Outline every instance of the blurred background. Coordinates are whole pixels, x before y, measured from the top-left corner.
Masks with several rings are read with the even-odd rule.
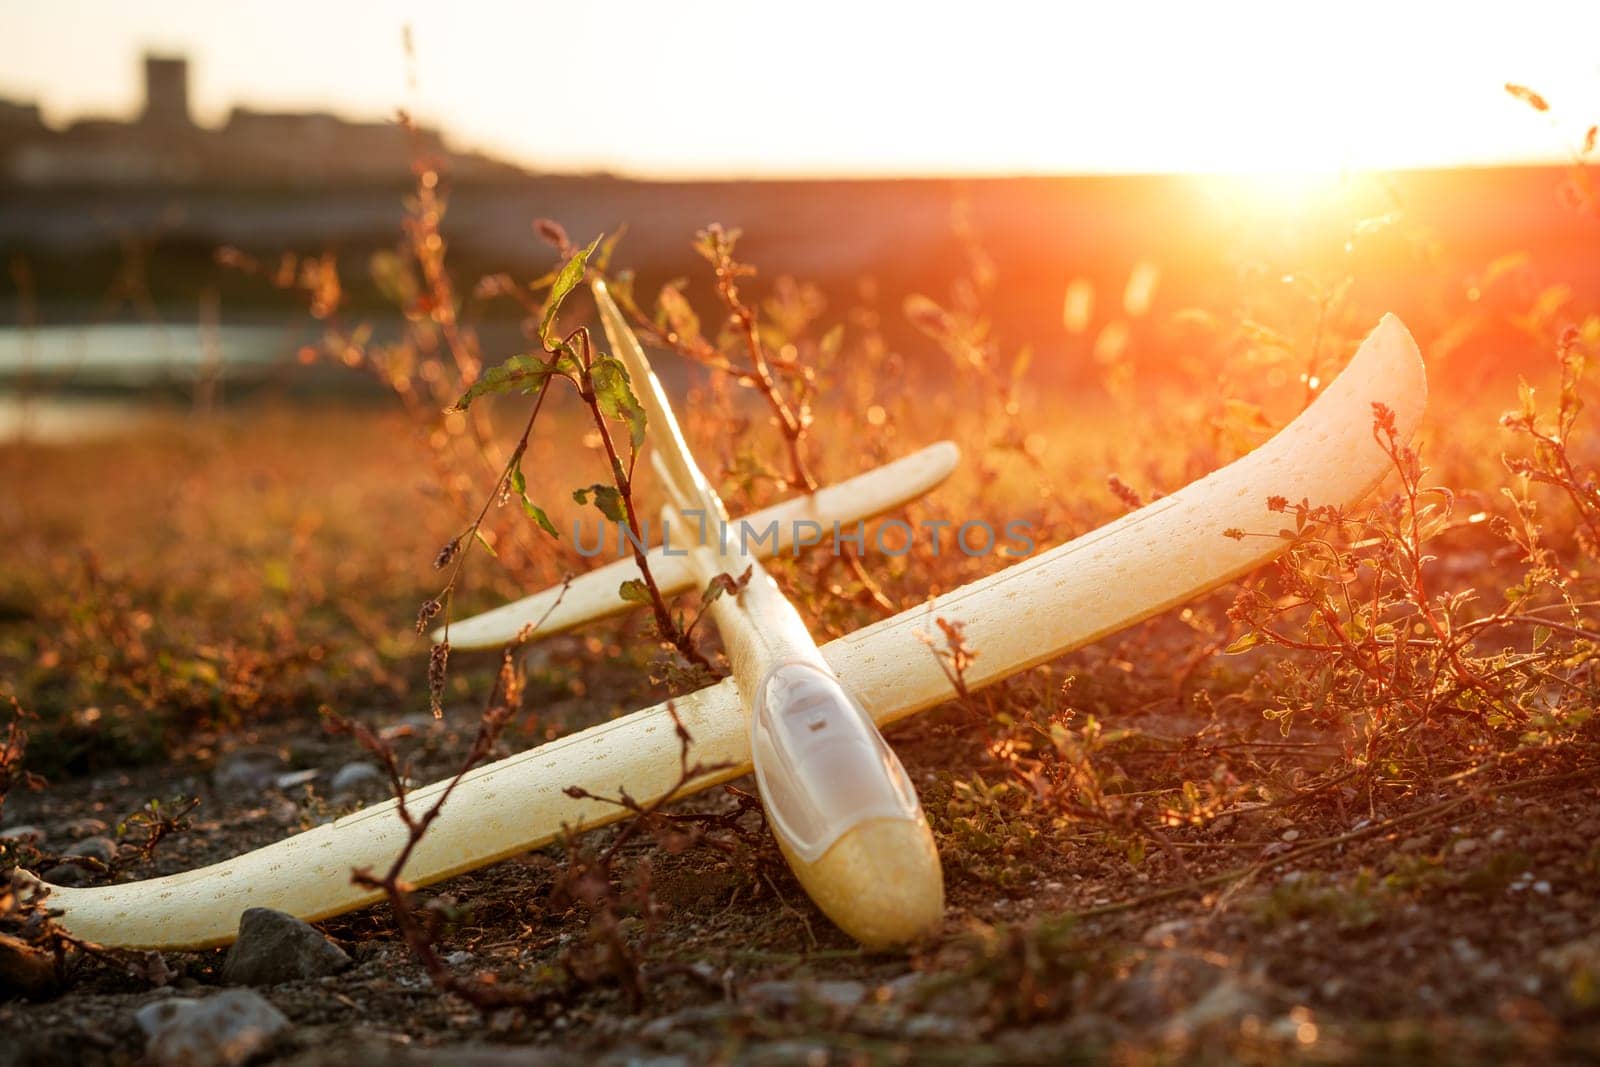
[[[0,4],[0,434],[47,436],[110,427],[148,403],[215,403],[306,392],[356,401],[379,387],[321,358],[330,324],[379,342],[401,335],[405,313],[385,290],[383,266],[403,243],[403,205],[425,172],[447,198],[440,233],[487,363],[524,346],[517,304],[475,299],[474,278],[537,278],[554,260],[530,224],[554,218],[579,242],[627,227],[614,262],[638,273],[641,294],[693,269],[692,234],[711,221],[744,230],[741,252],[767,281],[792,275],[808,281],[833,309],[869,307],[886,339],[935,382],[943,363],[901,311],[907,295],[977,286],[994,331],[1033,346],[1027,374],[1053,383],[1092,386],[1112,363],[1136,356],[1146,383],[1194,352],[1184,313],[1246,308],[1275,286],[1345,287],[1349,307],[1398,310],[1467,384],[1520,369],[1510,349],[1535,303],[1600,291],[1600,261],[1577,159],[1600,106],[1600,10],[1591,4],[1529,4],[1491,16],[1456,5],[986,5],[809,3],[802,9],[713,0],[673,4],[167,3]]]

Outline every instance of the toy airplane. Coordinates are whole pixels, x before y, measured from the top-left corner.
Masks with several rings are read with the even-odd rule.
[[[972,689],[992,683],[1142,621],[1248,572],[1277,555],[1289,542],[1274,537],[1226,538],[1224,530],[1276,531],[1282,523],[1266,506],[1271,494],[1321,504],[1353,505],[1374,488],[1391,468],[1372,434],[1372,402],[1392,409],[1400,435],[1410,438],[1427,403],[1425,374],[1416,345],[1399,319],[1386,315],[1343,371],[1306,410],[1268,442],[1241,459],[1108,525],[823,646],[823,659],[878,725],[891,723],[956,695],[941,665],[918,637],[939,617],[964,622],[966,642],[979,654],[965,680]],[[103,945],[149,948],[193,948],[232,941],[243,909],[261,905],[313,920],[359,909],[382,895],[350,883],[351,868],[383,869],[397,855],[407,835],[391,800],[222,863],[163,878],[94,888],[51,887],[50,901],[68,932]],[[604,797],[623,785],[641,803],[653,802],[678,785],[678,748],[671,717],[662,703],[477,769],[464,779],[402,873],[412,884],[425,885],[552,842],[567,829],[592,829],[626,816],[617,806],[564,793],[572,785]],[[703,790],[751,771],[750,737],[736,680],[728,679],[672,702],[694,741],[695,759],[725,768],[689,783],[680,796]],[[423,806],[447,784],[442,782],[415,790],[412,802]]]
[[[868,947],[886,947],[911,941],[938,926],[943,914],[943,878],[936,847],[910,779],[872,721],[841,685],[796,611],[758,561],[746,555],[744,530],[725,537],[727,509],[694,461],[665,394],[639,342],[603,284],[592,287],[611,348],[624,363],[646,410],[655,466],[673,501],[663,516],[664,544],[670,545],[673,530],[702,532],[689,552],[690,568],[703,589],[719,575],[742,576],[743,587],[715,598],[708,607],[723,639],[744,708],[749,714],[752,764],[768,823],[790,867],[813,900],[842,929]],[[682,513],[693,511],[699,520],[691,527]]]

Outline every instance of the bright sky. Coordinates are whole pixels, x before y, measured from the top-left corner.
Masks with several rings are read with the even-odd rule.
[[[1345,169],[1562,158],[1561,145],[1600,119],[1600,2],[1435,2],[1201,3],[893,2],[870,0],[616,0],[611,3],[453,0],[0,0],[0,96],[39,101],[51,123],[88,115],[131,115],[140,100],[139,55],[145,49],[190,54],[194,108],[201,122],[218,123],[234,103],[269,109],[326,109],[357,117],[386,117],[401,105],[445,127],[453,142],[547,169],[596,168],[663,176]],[[1534,85],[1555,107],[1557,129],[1503,93],[1507,80]],[[401,28],[409,23],[415,40],[417,87],[408,88]]]

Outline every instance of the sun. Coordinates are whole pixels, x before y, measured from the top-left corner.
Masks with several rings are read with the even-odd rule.
[[[1390,178],[1392,172],[1380,169],[1284,169],[1193,174],[1185,177],[1190,208],[1217,229],[1213,233],[1240,240],[1265,240],[1272,246],[1299,246],[1305,240],[1344,242],[1360,221],[1388,217],[1400,210]]]
[[[1347,198],[1351,185],[1361,177],[1358,172],[1334,169],[1262,170],[1201,174],[1194,176],[1203,198],[1237,216],[1271,222],[1320,215]]]

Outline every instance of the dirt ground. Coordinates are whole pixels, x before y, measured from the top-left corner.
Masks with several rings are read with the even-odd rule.
[[[646,1064],[1571,1062],[1600,1059],[1600,726],[1599,499],[1592,494],[1596,444],[1529,445],[1480,406],[1444,399],[1450,420],[1422,433],[1429,476],[1453,491],[1419,490],[1409,452],[1364,518],[1341,517],[1289,531],[1283,565],[889,731],[927,810],[944,866],[948,907],[941,931],[910,951],[866,954],[815,910],[737,794],[714,790],[672,810],[711,817],[636,834],[593,896],[573,892],[570,873],[623,831],[613,828],[422,890],[450,971],[540,994],[535,1006],[484,1011],[436,987],[385,906],[320,924],[355,962],[340,974],[257,989],[290,1023],[262,1061],[277,1064]],[[496,675],[496,657],[452,656],[442,723],[427,717],[429,648],[410,623],[444,581],[430,563],[482,506],[497,560],[474,559],[456,617],[551,583],[570,566],[515,506],[493,508],[502,466],[392,415],[267,410],[188,419],[134,441],[0,451],[15,497],[0,496],[0,696],[15,690],[31,736],[25,766],[49,776],[45,790],[10,789],[0,826],[41,828],[41,847],[0,841],[0,866],[40,869],[87,837],[123,836],[115,869],[77,878],[133,880],[219,862],[382,799],[332,795],[334,774],[367,755],[318,716],[324,706],[386,732],[418,782],[447,777],[461,763]],[[948,434],[970,457],[911,517],[1027,516],[1046,545],[1084,533],[1249,451],[1273,420],[1196,390],[1194,405],[1113,406],[1081,417],[1050,399],[968,386],[944,413],[911,394],[878,419],[880,437],[841,421],[833,441],[873,443],[818,458],[829,481]],[[73,958],[52,989],[0,1001],[0,1063],[148,1063],[135,1012],[160,999],[218,991],[222,950],[128,959]],[[661,698],[659,645],[638,619],[596,625],[536,647],[521,664],[526,689],[497,756],[529,747]],[[602,455],[571,421],[529,444],[530,490],[564,530]],[[884,615],[825,559],[773,567],[816,633],[832,639]],[[771,454],[745,455],[740,409],[704,405],[691,431],[744,508],[772,500]],[[888,598],[901,609],[996,568],[996,562],[918,551],[873,565]],[[135,814],[153,800],[179,811],[198,797],[186,827],[140,857]],[[273,772],[261,786],[226,784],[245,757]]]
[[[1044,842],[1013,866],[945,852],[949,910],[943,935],[921,950],[864,954],[815,910],[770,847],[731,857],[703,847],[674,855],[641,841],[629,860],[649,866],[653,903],[643,1003],[602,980],[533,1012],[505,1010],[487,1017],[432,989],[381,906],[322,925],[357,961],[346,973],[262,990],[294,1023],[271,1062],[300,1064],[407,1063],[922,1063],[1252,1061],[1546,1062],[1600,1056],[1600,919],[1593,908],[1600,802],[1593,778],[1582,775],[1428,815],[1364,836],[1362,831],[1408,810],[1277,814],[1267,809],[1171,839],[1186,861],[1187,880],[1160,854],[1134,868],[1097,842]],[[285,770],[322,770],[311,783],[241,797],[214,789],[208,760],[97,775],[17,798],[7,816],[46,829],[52,848],[119,821],[154,796],[198,795],[192,826],[116,877],[135,878],[177,871],[232,856],[358,806],[319,794],[334,769],[361,754],[347,738],[315,738],[285,727],[227,739],[228,748],[275,752]],[[585,935],[584,908],[548,904],[560,852],[550,848],[432,888],[454,899],[460,915],[440,946],[455,966],[535,983],[560,981],[560,953]],[[165,954],[174,977],[161,989],[107,967],[89,968],[58,995],[0,1004],[0,1058],[9,1063],[139,1063],[143,1044],[131,1017],[145,1002],[218,983],[220,951]],[[959,709],[945,708],[891,734],[934,817],[964,767],[982,762],[981,743]],[[474,719],[465,707],[436,728],[414,719],[398,724],[420,777],[448,773]],[[1207,877],[1255,863],[1257,873],[1207,887]],[[716,793],[688,804],[699,811],[732,806]]]

